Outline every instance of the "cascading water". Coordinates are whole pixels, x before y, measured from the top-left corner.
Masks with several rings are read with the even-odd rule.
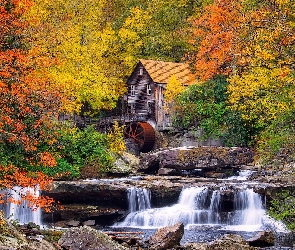
[[[141,211],[146,209],[150,209],[151,208],[150,201],[150,191],[146,189],[136,188],[137,187],[132,187],[128,189],[128,193],[129,211],[132,212]]]
[[[27,194],[25,193],[29,192],[37,197],[39,196],[40,191],[33,188],[26,188],[14,187],[13,189],[9,190],[8,196],[12,198],[15,201],[20,201],[20,204],[12,203],[14,202],[9,202],[3,209],[6,216],[10,220],[16,220],[21,224],[26,224],[30,222],[32,222],[38,225],[41,225],[41,210],[40,208],[34,209],[30,208],[27,201],[23,200],[21,196]]]
[[[254,192],[253,189],[239,190],[234,196],[234,203],[232,211],[228,212],[221,211],[225,202],[222,198],[222,190],[211,191],[206,187],[190,187],[182,190],[177,204],[172,206],[152,209],[150,206],[146,206],[146,204],[151,204],[145,199],[149,196],[144,195],[148,191],[138,189],[129,191],[130,212],[123,222],[117,224],[114,226],[123,227],[131,227],[154,228],[162,227],[174,224],[181,221],[185,226],[194,225],[220,225],[225,227],[232,226],[232,227],[239,226],[240,229],[250,230],[254,228],[256,230],[262,227],[263,221],[263,217],[265,213],[260,195]],[[143,205],[138,204],[144,201]],[[227,212],[227,216],[223,215]]]
[[[239,192],[234,195],[234,212],[232,217],[230,213],[228,217],[229,224],[234,226],[227,227],[228,229],[233,228],[242,230],[247,231],[254,231],[258,230],[262,227],[265,214],[265,210],[263,207],[261,196],[253,191],[253,189],[247,189]]]

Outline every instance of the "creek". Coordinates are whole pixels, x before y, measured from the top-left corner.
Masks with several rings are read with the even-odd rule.
[[[111,190],[107,196],[116,190],[115,185],[120,186],[120,190],[125,188],[126,194],[125,200],[128,208],[124,216],[119,220],[110,225],[98,228],[107,231],[143,231],[142,238],[146,239],[153,234],[159,228],[174,224],[181,221],[185,227],[185,231],[181,244],[188,242],[206,242],[211,241],[226,233],[238,234],[246,239],[250,238],[260,231],[271,230],[276,235],[276,247],[281,247],[281,249],[291,249],[290,242],[294,239],[289,240],[290,236],[289,232],[283,224],[269,217],[267,213],[267,197],[265,192],[267,185],[263,183],[247,180],[251,173],[250,171],[242,171],[239,176],[207,182],[196,181],[192,184],[191,179],[174,178],[181,187],[180,194],[175,201],[168,205],[161,202],[156,202],[152,200],[152,192],[149,185],[143,185],[144,180],[151,185],[152,180],[137,176],[126,178],[91,180],[83,182],[76,186],[85,192],[89,186],[96,190],[99,185],[111,185]],[[40,209],[32,211],[24,201],[21,205],[10,204],[3,208],[7,217],[14,220],[18,220],[22,224],[33,222],[40,225],[42,224]],[[10,195],[17,199],[21,192],[27,191],[14,188]],[[73,193],[80,198],[84,196],[79,192],[76,188]],[[172,179],[165,179],[166,182],[173,183]],[[87,193],[88,199],[95,199]],[[159,183],[164,183],[162,178]],[[39,195],[38,190],[34,195]],[[67,198],[69,193],[65,193]],[[158,178],[155,182],[159,182]],[[106,193],[106,189],[102,192]]]
[[[132,187],[128,189],[129,213],[123,221],[116,223],[112,226],[113,230],[120,231],[143,231],[145,240],[151,235],[155,233],[156,229],[182,222],[185,227],[185,232],[181,242],[183,244],[190,242],[206,242],[214,240],[224,234],[238,234],[247,239],[253,237],[257,232],[269,230],[274,232],[277,237],[276,243],[276,247],[284,247],[281,249],[291,249],[289,243],[283,238],[289,233],[284,224],[275,220],[268,216],[265,207],[265,198],[259,194],[254,192],[252,188],[237,187],[233,194],[233,207],[229,206],[224,198],[223,193],[229,191],[225,185],[218,190],[211,191],[207,186],[202,187],[190,187],[184,188],[181,192],[177,203],[171,206],[152,208],[150,200],[150,193],[147,189]]]

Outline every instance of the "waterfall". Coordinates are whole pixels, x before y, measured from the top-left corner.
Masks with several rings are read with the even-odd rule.
[[[235,193],[234,198],[234,209],[233,213],[229,213],[228,218],[228,225],[227,229],[230,229],[248,231],[259,230],[262,226],[264,222],[264,218],[266,217],[266,213],[263,207],[263,203],[260,195],[254,192],[253,189],[246,189]]]
[[[33,209],[28,206],[28,202],[26,200],[22,199],[22,195],[24,195],[28,192],[32,193],[33,194],[37,197],[38,197],[40,193],[40,189],[28,188],[15,187],[9,191],[7,196],[12,198],[12,199],[16,201],[20,201],[20,203],[18,204],[11,202],[7,203],[4,207],[3,210],[7,219],[12,220],[17,220],[19,224],[26,224],[30,222],[32,222],[38,225],[41,225],[41,209],[39,208],[33,210]]]
[[[263,217],[263,216],[265,212],[263,208],[261,197],[251,189],[247,189],[242,191],[235,194],[234,201],[235,218],[238,218],[237,224],[250,225],[261,225]]]
[[[128,193],[129,211],[131,212],[140,211],[151,208],[150,201],[150,191],[146,189],[132,187],[128,189]]]
[[[220,216],[220,207],[221,195],[219,190],[215,190],[212,195],[209,210],[209,223],[212,224],[219,224],[221,219]]]
[[[233,227],[239,226],[241,230],[247,230],[249,226],[254,226],[255,229],[262,227],[263,221],[263,217],[265,213],[260,195],[254,192],[253,189],[238,190],[234,196],[233,207],[233,211],[221,211],[226,202],[222,197],[222,190],[210,190],[206,187],[190,187],[183,189],[176,204],[172,206],[159,208],[150,208],[150,202],[146,200],[149,196],[147,190],[143,189],[130,189],[128,195],[130,211],[124,221],[116,224],[115,226],[122,227],[129,227],[156,228],[170,225],[181,222],[186,226],[191,225],[220,225],[226,227],[230,226]]]

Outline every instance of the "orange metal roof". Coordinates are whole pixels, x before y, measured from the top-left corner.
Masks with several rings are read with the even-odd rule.
[[[168,83],[171,77],[171,76],[175,75],[177,79],[180,83],[184,85],[188,85],[192,83],[192,74],[190,70],[189,64],[181,63],[165,62],[161,61],[147,60],[141,59],[140,61],[143,65],[155,83]]]

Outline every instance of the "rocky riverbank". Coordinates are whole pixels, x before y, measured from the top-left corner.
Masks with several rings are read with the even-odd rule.
[[[221,190],[222,199],[227,201],[227,206],[232,209],[235,190],[242,188],[250,188],[265,197],[267,209],[271,200],[276,197],[276,193],[286,190],[294,192],[294,178],[292,165],[274,168],[254,164],[254,153],[247,149],[242,148],[190,147],[188,148],[181,148],[167,149],[142,155],[137,161],[132,155],[131,160],[123,159],[124,163],[132,161],[132,175],[121,178],[93,179],[74,181],[56,181],[51,191],[45,194],[62,203],[62,209],[58,208],[50,213],[43,213],[43,219],[45,223],[67,226],[74,224],[78,225],[93,224],[99,227],[113,224],[128,214],[128,189],[132,187],[144,188],[150,190],[152,207],[158,207],[169,206],[176,203],[183,187],[197,187],[206,186],[212,191]],[[246,182],[241,178],[234,178],[241,171],[249,171]],[[115,176],[119,175],[116,169]]]
[[[294,191],[294,186],[292,183],[274,182],[271,178],[271,182],[264,182],[256,181],[254,177],[250,178],[253,180],[247,182],[237,179],[214,179],[190,177],[164,176],[138,176],[131,178],[125,178],[79,181],[67,181],[55,182],[52,190],[47,195],[62,203],[62,209],[58,209],[49,213],[43,213],[43,219],[45,223],[54,224],[58,222],[58,225],[66,225],[75,221],[77,225],[87,224],[89,220],[94,221],[96,226],[100,226],[111,225],[128,214],[128,188],[135,187],[145,188],[150,190],[152,207],[158,207],[169,206],[176,203],[183,188],[186,187],[202,187],[206,186],[212,192],[215,190],[221,190],[222,199],[225,200],[229,209],[233,207],[234,195],[237,190],[251,188],[257,193],[263,196],[267,202],[267,208],[270,201],[275,197],[277,193],[283,190],[289,190]]]
[[[184,225],[180,223],[158,229],[157,231],[146,240],[142,240],[141,236],[141,232],[106,232],[94,229],[88,226],[74,227],[62,230],[40,230],[32,225],[21,226],[17,229],[5,220],[0,229],[1,233],[0,244],[0,249],[18,250],[22,249],[29,250],[95,250],[167,250],[218,250],[222,249],[237,250],[235,249],[243,250],[276,249],[275,244],[275,237],[273,233],[269,231],[260,232],[248,239],[244,239],[242,236],[235,234],[226,234],[210,242],[198,243],[190,242],[182,245],[181,240],[184,234]]]
[[[49,213],[43,213],[43,223],[55,227],[72,228],[91,227],[100,230],[121,220],[129,213],[128,194],[129,189],[135,187],[149,190],[151,206],[156,207],[170,206],[176,203],[183,188],[188,187],[206,187],[211,196],[217,189],[223,204],[223,209],[227,212],[233,211],[235,194],[240,190],[251,189],[262,197],[265,202],[265,208],[268,209],[271,201],[281,192],[285,190],[295,193],[294,164],[270,166],[254,164],[254,153],[248,149],[236,148],[196,147],[185,148],[167,149],[142,155],[137,159],[133,156],[128,160],[126,156],[118,161],[118,166],[108,178],[102,179],[93,179],[70,181],[55,181],[51,191],[45,194],[62,204]],[[174,249],[218,249],[208,247],[204,245],[197,244],[186,247],[180,246]],[[247,178],[237,176],[241,171],[247,173]],[[247,242],[246,247],[240,249],[252,249]],[[132,161],[132,168],[128,169],[128,163]],[[116,176],[125,176],[119,178]]]

